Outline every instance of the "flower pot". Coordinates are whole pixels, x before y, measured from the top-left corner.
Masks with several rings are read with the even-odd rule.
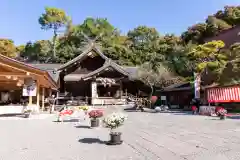
[[[91,119],[91,127],[98,127],[99,125],[99,119]]]
[[[225,120],[226,118],[226,116],[224,115],[220,115],[220,120]]]
[[[110,133],[110,141],[107,142],[108,145],[118,145],[122,144],[123,141],[121,139],[121,133],[119,132],[113,132],[115,133]]]
[[[30,113],[25,113],[24,116],[24,118],[29,118],[30,117]]]

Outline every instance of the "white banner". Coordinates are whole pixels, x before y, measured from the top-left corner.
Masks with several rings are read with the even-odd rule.
[[[22,95],[25,96],[36,96],[37,89],[36,84],[36,80],[33,80],[32,78],[28,78],[24,80],[23,90]]]
[[[194,91],[195,95],[195,98],[199,99],[200,97],[200,90],[201,80],[201,76],[199,74],[195,73],[194,74],[194,89],[195,93]]]
[[[96,82],[92,82],[91,86],[92,88],[92,97],[95,98],[97,97],[97,83]]]

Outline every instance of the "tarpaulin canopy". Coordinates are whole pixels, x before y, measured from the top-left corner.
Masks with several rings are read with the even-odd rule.
[[[213,88],[211,88],[207,89],[207,98],[209,103],[220,102],[240,102],[240,86],[232,86],[230,87]]]

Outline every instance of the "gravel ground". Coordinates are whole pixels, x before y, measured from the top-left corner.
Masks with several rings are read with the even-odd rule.
[[[89,120],[80,119],[80,122],[66,122],[60,123],[54,122],[56,116],[41,116],[28,119],[7,117],[7,118],[0,117],[0,125],[1,129],[0,136],[0,160],[97,160],[160,160],[216,160],[240,160],[240,120],[236,120],[228,119],[222,122],[216,118],[201,116],[194,116],[183,113],[158,113],[136,112],[126,112],[128,119],[123,127],[119,129],[123,132],[122,138],[124,141],[122,145],[116,146],[107,146],[104,142],[108,140],[109,129],[101,127],[94,129],[88,129]],[[108,114],[116,109],[107,109]]]

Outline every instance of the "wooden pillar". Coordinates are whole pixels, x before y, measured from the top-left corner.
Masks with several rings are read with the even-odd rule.
[[[32,104],[32,96],[29,96],[29,100],[28,105],[31,106]]]
[[[40,97],[40,86],[38,82],[37,83],[37,100],[36,104],[38,108],[39,111],[40,108],[40,103],[39,105]]]
[[[49,92],[49,97],[52,97],[52,89],[50,87]]]
[[[42,87],[42,109],[41,109],[43,112],[45,105],[45,89],[46,88]]]
[[[120,98],[122,98],[122,81],[120,81]]]
[[[52,100],[53,97],[52,96],[52,90],[53,89],[49,88],[49,95],[48,98],[49,96]],[[49,109],[50,113],[52,113],[54,109],[54,105],[53,103],[50,107],[50,111]],[[55,97],[54,96],[54,98],[55,98]]]

